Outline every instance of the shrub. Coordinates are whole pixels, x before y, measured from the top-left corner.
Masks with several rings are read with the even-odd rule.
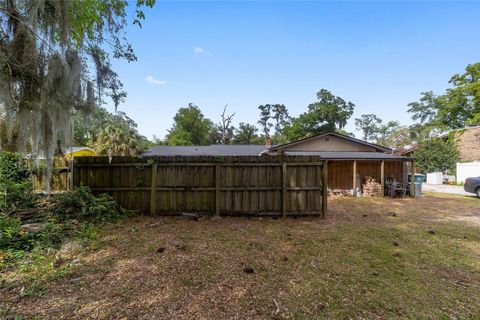
[[[18,154],[9,152],[0,152],[0,208],[6,210],[18,208],[27,208],[32,206],[35,198],[29,172],[24,163],[20,158]]]
[[[85,187],[54,196],[51,202],[52,207],[33,220],[39,221],[27,228],[19,218],[10,216],[4,213],[0,215],[0,269],[4,268],[25,256],[27,252],[35,251],[39,252],[51,248],[59,248],[65,239],[75,239],[87,244],[97,236],[97,224],[118,219],[126,212],[109,196],[103,195],[96,197],[91,193],[89,188]]]
[[[4,152],[0,152],[0,180],[9,180],[15,182],[21,182],[29,180],[29,172],[17,153],[2,151]]]
[[[49,248],[58,248],[66,237],[73,231],[73,228],[67,224],[59,224],[52,222],[41,223],[38,227],[38,231],[27,231],[21,227],[21,223],[20,219],[4,215],[0,215],[0,249],[18,251],[31,251],[34,247]]]
[[[113,220],[120,218],[124,214],[124,210],[117,204],[111,196],[105,194],[97,196],[93,195],[88,187],[82,187],[56,196],[56,200],[58,201],[58,205],[55,210],[54,213],[57,218],[62,221],[73,219],[80,221],[86,221],[91,222]]]

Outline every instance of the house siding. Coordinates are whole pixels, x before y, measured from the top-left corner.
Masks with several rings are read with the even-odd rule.
[[[456,143],[459,153],[460,161],[463,162],[477,161],[480,160],[480,126],[475,128],[471,128],[455,133],[455,139]]]
[[[288,145],[280,149],[283,151],[315,151],[319,152],[324,151],[334,151],[369,152],[373,152],[377,151],[372,147],[349,141],[336,137],[332,135],[326,136],[320,136],[317,138],[300,142],[292,145]]]

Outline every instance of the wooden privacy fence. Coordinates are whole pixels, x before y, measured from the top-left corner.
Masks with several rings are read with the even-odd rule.
[[[89,186],[94,193],[110,193],[122,207],[146,213],[170,215],[185,212],[206,212],[219,215],[298,215],[315,214],[324,216],[327,209],[327,190],[326,186],[328,167],[319,157],[270,156],[252,157],[154,157],[150,158],[114,157],[110,163],[108,157],[80,157],[75,159],[73,178],[74,186]]]
[[[53,162],[52,177],[50,184],[50,192],[59,192],[66,191],[70,189],[70,161],[63,158],[55,158]],[[47,187],[48,183],[45,174],[45,162],[41,160],[36,164],[32,162],[28,162],[27,164],[33,172],[32,173],[32,182],[34,190],[40,191],[44,191],[48,189]]]

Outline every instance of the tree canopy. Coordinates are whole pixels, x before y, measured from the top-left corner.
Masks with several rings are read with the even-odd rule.
[[[388,122],[380,126],[376,135],[376,143],[380,145],[391,147],[400,147],[404,146],[413,142],[413,136],[411,128],[407,126],[401,124],[397,121],[388,121]]]
[[[364,114],[359,118],[355,118],[355,123],[357,130],[361,131],[363,136],[362,139],[366,141],[372,141],[376,139],[379,132],[380,132],[380,128],[382,120],[374,114]]]
[[[125,0],[47,0],[43,1],[31,0],[0,0],[0,112],[6,122],[7,140],[11,140],[12,130],[15,126],[23,128],[18,130],[17,145],[21,153],[29,152],[32,157],[45,156],[50,163],[56,151],[62,151],[73,143],[72,115],[77,112],[91,113],[94,108],[104,102],[103,97],[110,97],[116,107],[123,101],[126,95],[116,73],[111,67],[110,57],[132,61],[137,60],[132,47],[126,39],[125,30],[127,23],[127,9],[129,2]],[[136,10],[132,22],[140,25],[144,15],[142,7],[153,7],[155,0],[138,0],[134,3]]]
[[[85,117],[80,114],[75,115],[74,124],[74,140],[76,145],[84,146],[88,146],[94,149],[100,155],[116,156],[135,155],[146,149],[149,144],[148,140],[143,136],[138,133],[137,126],[134,120],[130,118],[123,112],[118,111],[114,115],[101,107],[97,107],[89,117]],[[88,125],[83,124],[84,121],[89,121]]]
[[[308,110],[297,118],[293,118],[289,126],[286,130],[286,135],[289,141],[300,139],[310,135],[334,131],[343,129],[346,126],[348,119],[352,116],[355,105],[351,102],[347,102],[340,97],[334,95],[329,91],[325,89],[321,89],[317,94],[318,101],[307,106]]]
[[[264,142],[262,138],[257,135],[258,129],[253,125],[246,123],[241,122],[235,130],[233,140],[232,142],[235,144],[263,144]]]
[[[199,107],[191,103],[190,103],[188,107],[180,108],[174,118],[174,123],[166,137],[166,143],[169,145],[205,145],[210,144],[211,140],[210,139],[212,133],[215,129],[211,119],[205,118]]]
[[[433,129],[445,130],[462,128],[467,125],[480,124],[480,62],[466,66],[465,73],[452,76],[449,82],[453,87],[447,89],[445,93],[441,95],[435,95],[432,91],[422,92],[419,101],[408,104],[408,112],[412,114],[412,119],[427,132]]]

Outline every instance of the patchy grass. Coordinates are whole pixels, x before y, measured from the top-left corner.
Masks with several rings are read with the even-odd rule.
[[[77,250],[56,267],[55,253],[49,261],[52,271],[68,265],[67,271],[42,282],[41,295],[21,293],[30,272],[14,278],[8,273],[2,274],[0,316],[49,319],[67,318],[72,319],[240,319],[253,318],[380,319],[393,318],[416,319],[455,319],[476,318],[480,313],[480,199],[430,195],[418,199],[393,199],[339,198],[331,201],[329,217],[325,220],[314,218],[285,219],[233,218],[192,221],[180,218],[146,217],[131,218],[122,223],[103,227],[96,248]]]

